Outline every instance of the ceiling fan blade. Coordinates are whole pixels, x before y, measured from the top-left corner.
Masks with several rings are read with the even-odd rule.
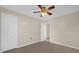
[[[41,9],[42,9],[42,5],[36,5]]]
[[[54,4],[53,6],[51,6],[47,9],[50,10],[55,8]]]
[[[47,13],[48,15],[52,15],[52,13],[48,12]]]
[[[38,13],[42,11],[35,11],[37,12],[32,12],[34,13]]]

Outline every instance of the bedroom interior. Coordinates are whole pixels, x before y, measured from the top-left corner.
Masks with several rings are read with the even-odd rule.
[[[0,52],[5,53],[79,53],[79,6],[77,5],[53,5],[53,6],[54,9],[51,8],[52,6],[48,5],[47,5],[40,6],[42,5],[37,6],[39,5],[17,5],[19,6],[15,5],[3,5],[1,6],[0,7]],[[50,13],[45,9],[42,8],[43,6],[46,7],[44,8],[53,9],[49,11],[51,12]],[[41,13],[36,12],[40,10],[40,7],[41,9],[42,7],[41,11],[42,13]],[[41,14],[43,13],[45,13],[43,14],[45,15]],[[45,14],[46,13],[47,13],[49,14]]]

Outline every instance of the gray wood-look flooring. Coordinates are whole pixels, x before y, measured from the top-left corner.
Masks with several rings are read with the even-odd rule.
[[[45,41],[41,42],[40,42],[26,46],[19,48],[17,48],[3,52],[4,53],[79,53],[79,49],[70,48],[68,47],[56,44]]]

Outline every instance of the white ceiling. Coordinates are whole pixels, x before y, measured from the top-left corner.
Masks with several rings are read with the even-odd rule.
[[[44,17],[40,17],[40,14],[38,13],[36,14],[32,13],[38,10],[41,10],[35,5],[3,5],[2,7],[15,11],[26,15],[27,16],[29,16],[43,21],[47,21],[54,18],[64,15],[69,13],[74,12],[79,10],[79,6],[77,5],[56,5],[56,8],[53,10],[50,11],[54,14],[52,16],[46,15]],[[46,7],[48,7],[47,4]]]

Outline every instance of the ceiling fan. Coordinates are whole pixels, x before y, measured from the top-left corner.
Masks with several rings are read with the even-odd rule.
[[[50,15],[52,15],[52,13],[48,12],[51,10],[55,8],[55,6],[53,5],[47,8],[46,7],[41,5],[37,5],[40,9],[40,11],[32,12],[35,13],[40,13],[41,14],[40,17],[42,17],[47,14]]]

